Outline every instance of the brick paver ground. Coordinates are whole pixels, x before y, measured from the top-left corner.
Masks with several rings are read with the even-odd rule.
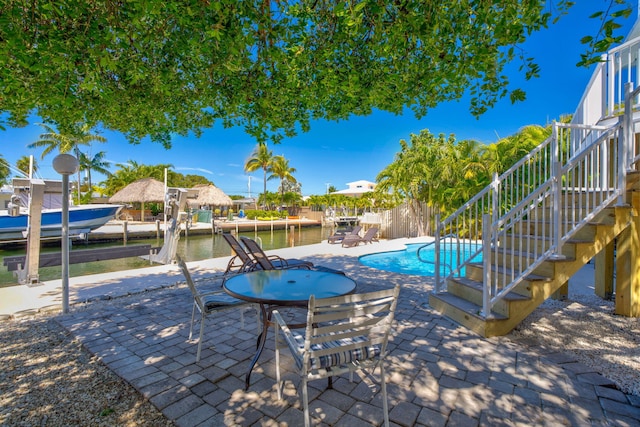
[[[427,279],[382,272],[361,266],[355,257],[326,257],[312,260],[344,271],[357,281],[359,293],[402,284],[402,290],[387,364],[390,417],[392,424],[403,426],[528,426],[532,425],[609,426],[640,426],[640,398],[623,394],[608,380],[565,354],[542,352],[516,344],[507,337],[485,339],[441,316],[426,304],[431,286]],[[195,363],[196,341],[188,341],[192,297],[185,285],[75,308],[71,314],[58,317],[59,322],[115,372],[131,384],[179,426],[260,425],[301,425],[303,420],[298,390],[299,380],[285,346],[282,352],[285,384],[283,401],[276,398],[274,344],[271,332],[267,345],[252,375],[250,390],[244,391],[244,374],[254,352],[256,335],[255,313],[245,311],[242,323],[239,311],[228,311],[208,319],[200,363]],[[315,425],[353,426],[379,425],[383,422],[377,370],[371,375],[338,378],[330,391],[323,380],[310,383],[310,406]],[[201,285],[213,286],[215,281],[206,279]]]

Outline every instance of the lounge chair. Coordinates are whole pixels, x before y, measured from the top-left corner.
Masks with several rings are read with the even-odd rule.
[[[279,269],[306,269],[344,275],[344,272],[326,267],[325,266],[315,265],[310,262],[297,259],[286,259],[278,257],[274,262],[270,256],[269,258],[255,241],[246,237],[241,237],[242,241],[258,265],[258,269],[270,270]]]
[[[235,254],[230,260],[224,274],[226,275],[230,273],[237,273],[254,270],[256,265],[255,260],[251,258],[236,238],[231,234],[223,233],[223,237]]]
[[[351,231],[345,232],[337,232],[331,236],[328,237],[328,243],[334,244],[335,243],[340,243],[346,236],[351,235],[359,235],[359,233],[362,228],[362,226],[356,225]]]
[[[272,270],[275,269],[300,268],[310,269],[315,266],[310,262],[297,259],[286,259],[276,255],[268,256],[265,253],[255,241],[247,237],[241,236],[240,239],[250,254],[256,264],[254,269]]]
[[[350,235],[346,236],[342,241],[342,247],[351,247],[356,246],[360,243],[366,243],[379,242],[376,236],[378,232],[378,228],[374,227],[370,227],[367,231],[363,237],[356,235]]]
[[[257,309],[255,304],[235,298],[231,296],[221,289],[212,292],[200,293],[197,289],[189,271],[185,263],[180,256],[176,254],[176,260],[185,278],[194,299],[192,311],[190,331],[189,332],[189,339],[191,342],[196,309],[201,313],[200,323],[200,330],[196,358],[196,362],[200,361],[202,343],[206,317],[216,312],[226,310],[241,308],[252,308],[256,310],[256,316],[258,320],[258,330],[261,330],[260,322]]]

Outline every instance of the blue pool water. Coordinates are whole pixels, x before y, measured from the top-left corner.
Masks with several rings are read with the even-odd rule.
[[[406,244],[406,249],[402,250],[378,253],[361,256],[359,260],[363,265],[381,270],[404,274],[423,276],[435,276],[435,247],[432,245],[420,251],[421,258],[431,262],[422,262],[417,255],[417,251],[426,243]],[[445,258],[451,258],[451,252],[441,250],[441,256]],[[445,275],[450,273],[449,268],[441,267],[441,274]],[[481,253],[473,261],[482,261]]]

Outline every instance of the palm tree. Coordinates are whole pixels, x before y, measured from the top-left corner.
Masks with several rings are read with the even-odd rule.
[[[1,154],[0,155],[0,186],[4,185],[7,181],[7,180],[10,175],[10,168],[8,162],[3,158]]]
[[[29,148],[39,148],[44,147],[41,157],[42,160],[48,154],[57,149],[61,154],[73,151],[79,160],[79,145],[90,145],[90,143],[95,141],[100,142],[106,142],[106,138],[100,135],[90,133],[90,129],[88,125],[84,124],[77,126],[75,132],[68,134],[57,133],[52,127],[46,124],[38,123],[46,132],[40,135],[40,139],[27,146]],[[80,200],[80,170],[78,170],[78,203]]]
[[[87,179],[88,183],[89,191],[92,191],[92,186],[91,171],[93,170],[108,176],[112,173],[107,169],[109,167],[109,163],[105,159],[106,152],[100,151],[90,158],[88,155],[82,152],[79,152],[79,156],[80,170],[87,170]]]
[[[45,147],[41,155],[41,159],[56,149],[61,153],[66,153],[72,151],[77,155],[79,145],[88,145],[92,142],[106,142],[106,138],[97,134],[91,134],[88,125],[81,125],[77,127],[77,131],[69,134],[58,133],[50,126],[46,124],[38,123],[46,132],[39,136],[40,139],[27,146],[29,148],[40,148]]]
[[[31,163],[31,156],[27,156],[26,155],[22,156],[17,160],[16,165],[17,169],[25,174],[25,176],[29,176],[29,172]],[[33,173],[37,172],[38,168],[36,160],[35,159],[33,160],[32,171]]]
[[[273,155],[272,151],[268,150],[266,144],[262,143],[256,147],[247,160],[244,167],[245,172],[253,172],[259,169],[263,169],[263,181],[264,179],[263,195],[266,195],[267,189],[267,172],[271,170]]]
[[[289,161],[280,155],[272,158],[271,165],[271,175],[267,178],[268,180],[276,178],[280,178],[280,188],[281,204],[283,201],[283,197],[285,192],[284,183],[286,181],[293,183],[297,182],[293,175],[296,171],[296,169],[289,166]]]

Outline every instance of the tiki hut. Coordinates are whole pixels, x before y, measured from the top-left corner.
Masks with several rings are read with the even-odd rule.
[[[202,184],[194,186],[193,190],[198,190],[198,197],[188,202],[190,205],[195,207],[208,206],[233,206],[233,200],[218,188],[212,185]]]
[[[144,204],[157,202],[160,203],[164,203],[165,197],[165,189],[163,183],[153,178],[145,178],[136,181],[126,186],[109,198],[109,203],[141,203],[141,209],[140,220],[144,222]]]

